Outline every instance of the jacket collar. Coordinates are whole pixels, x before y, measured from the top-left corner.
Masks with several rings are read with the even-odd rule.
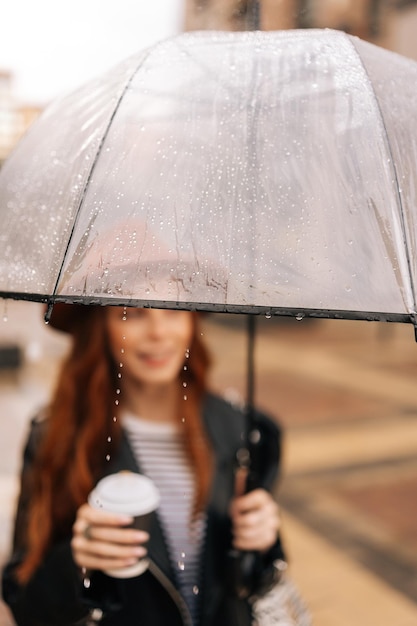
[[[150,539],[147,546],[149,558],[151,558],[167,577],[174,581],[175,575],[169,556],[167,543],[158,516],[155,516],[153,524],[150,530]],[[134,455],[126,434],[122,429],[122,435],[118,453],[109,461],[104,475],[115,473],[128,470],[137,473],[141,473],[141,469],[139,464]]]

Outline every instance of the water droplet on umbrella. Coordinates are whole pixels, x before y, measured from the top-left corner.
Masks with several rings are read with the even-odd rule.
[[[106,457],[106,461],[110,461],[110,454],[107,454]]]
[[[183,398],[185,401],[189,398],[188,397],[187,395],[184,395]]]
[[[304,314],[302,313],[298,313],[296,316],[296,320],[299,321],[303,320],[304,318]]]
[[[270,311],[269,311],[265,313],[265,318],[267,319],[271,319],[272,315]]]

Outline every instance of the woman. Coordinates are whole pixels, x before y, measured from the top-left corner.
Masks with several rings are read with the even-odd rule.
[[[49,408],[34,420],[25,451],[12,557],[3,574],[3,595],[19,626],[82,624],[176,626],[245,626],[251,624],[251,601],[266,590],[277,576],[276,562],[284,558],[279,540],[279,510],[271,494],[279,468],[279,431],[274,422],[262,415],[258,416],[260,430],[258,488],[245,494],[243,471],[236,471],[236,456],[242,444],[245,421],[243,413],[207,391],[206,382],[209,361],[198,326],[198,314],[186,311],[56,305],[51,322],[55,327],[72,332],[72,348],[63,365]],[[150,475],[163,495],[156,520],[148,533],[130,528],[131,518],[103,512],[86,504],[89,492],[101,477],[124,469]],[[104,570],[127,567],[147,554],[152,566],[145,573],[130,579],[112,578]]]

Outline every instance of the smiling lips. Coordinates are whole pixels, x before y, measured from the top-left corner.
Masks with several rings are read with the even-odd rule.
[[[162,367],[168,364],[172,358],[173,354],[173,350],[167,350],[159,352],[141,352],[138,356],[142,362],[146,364],[148,367],[152,367],[156,368],[158,367]]]

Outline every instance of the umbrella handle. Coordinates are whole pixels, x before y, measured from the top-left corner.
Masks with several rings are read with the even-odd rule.
[[[251,596],[254,589],[254,573],[257,569],[256,565],[259,557],[259,553],[254,551],[242,551],[231,549],[228,554],[227,580],[232,593],[243,599]]]
[[[233,549],[229,551],[229,565],[227,578],[231,585],[233,594],[234,592],[240,598],[248,598],[253,594],[258,567],[260,555],[259,551],[242,551]],[[240,483],[238,489],[238,493],[246,493],[258,487],[259,483],[257,474],[254,468],[257,465],[253,463],[257,456],[257,451],[259,440],[256,435],[253,438],[249,437],[248,447],[240,449],[237,454],[237,463],[236,476],[241,472],[242,478],[236,482]]]

